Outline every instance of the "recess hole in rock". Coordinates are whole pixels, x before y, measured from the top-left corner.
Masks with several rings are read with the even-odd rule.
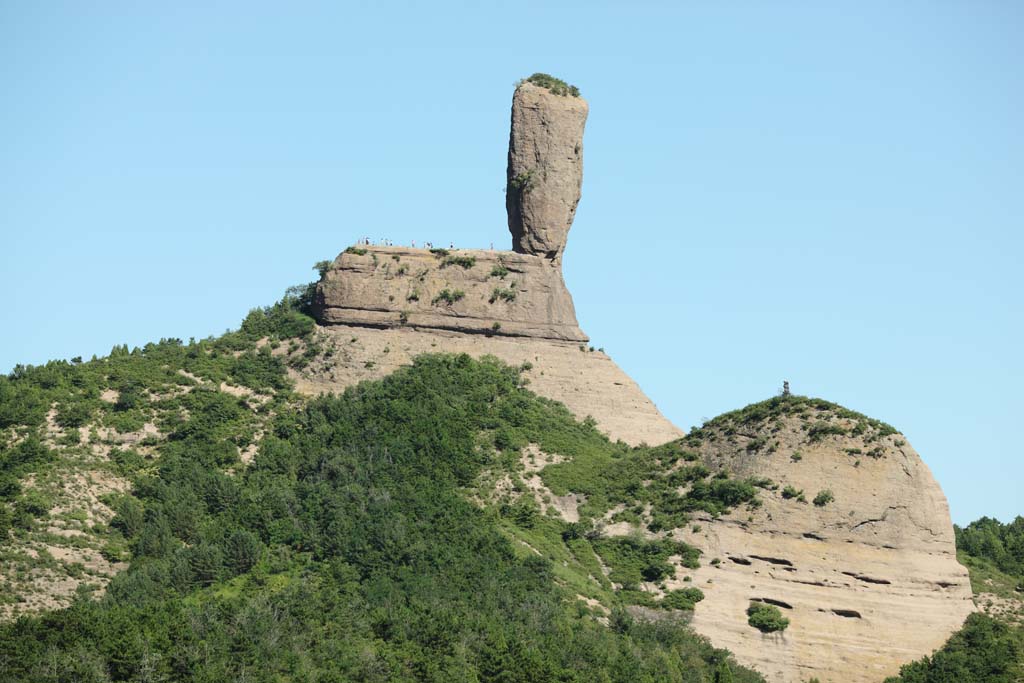
[[[728,559],[733,562],[737,564],[748,566],[752,564],[750,560],[745,558],[739,557],[731,557],[731,555]]]
[[[773,564],[788,566],[793,566],[793,563],[790,561],[782,558],[766,557],[768,556],[749,555],[750,558],[759,560]]]
[[[887,585],[891,584],[891,581],[884,579],[877,578],[864,575],[853,572],[844,571],[842,574],[852,577],[863,582],[875,584]]]
[[[862,618],[861,614],[854,610],[843,609],[839,609],[833,608],[832,613],[838,616],[846,618],[855,618],[859,619]]]
[[[759,597],[760,598],[751,598],[751,601],[763,603],[772,605],[789,610],[793,609],[792,605],[783,601],[775,599]]]

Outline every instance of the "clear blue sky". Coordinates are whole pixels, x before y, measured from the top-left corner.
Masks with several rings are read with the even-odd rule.
[[[311,263],[335,255],[361,235],[477,247],[509,244],[503,194],[510,97],[516,79],[545,70],[579,85],[592,107],[586,135],[584,192],[564,262],[582,325],[682,428],[773,394],[786,378],[797,392],[824,397],[892,423],[906,433],[943,485],[958,524],[987,513],[1005,520],[1024,512],[1022,414],[1024,303],[1024,9],[1016,2],[546,3],[288,3],[271,9],[270,3],[37,3],[0,0],[0,286],[0,367],[109,352],[113,344],[216,334],[238,323],[250,307],[274,302],[288,285],[312,279]]]

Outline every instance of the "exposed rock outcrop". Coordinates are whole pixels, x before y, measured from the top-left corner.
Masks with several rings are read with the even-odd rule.
[[[417,353],[464,352],[476,356],[493,355],[511,364],[533,366],[525,373],[536,393],[562,402],[581,419],[592,416],[609,437],[631,444],[664,442],[682,435],[608,356],[587,346],[588,338],[578,325],[572,300],[561,276],[561,257],[580,196],[582,176],[582,138],[588,107],[573,88],[547,76],[554,89],[524,81],[514,92],[508,164],[508,211],[514,251],[421,249],[359,245],[340,254],[318,282],[314,306],[323,339],[335,349],[328,361],[319,363],[296,378],[299,390],[314,393],[341,389],[365,379],[379,377],[411,361]]]
[[[555,261],[560,260],[581,194],[583,167],[583,134],[588,112],[587,101],[571,94],[556,94],[547,88],[525,81],[516,88],[513,98],[507,172],[506,202],[509,228],[512,234],[514,251],[525,254],[539,255]]]
[[[738,510],[717,520],[706,516],[694,527],[677,530],[673,535],[704,550],[701,569],[689,573],[693,585],[701,587],[706,597],[695,610],[693,627],[774,682],[797,683],[816,677],[823,682],[876,682],[896,673],[901,665],[938,649],[974,608],[967,572],[957,561],[947,500],[925,464],[902,436],[883,425],[844,412],[810,407],[761,419],[720,420],[689,442],[709,466],[726,469],[737,476],[771,480],[776,488],[761,492],[762,507]],[[752,599],[779,605],[791,624],[782,634],[763,634],[747,624],[744,611]],[[827,489],[834,499],[822,505],[814,505],[813,498]]]
[[[554,267],[543,257],[502,251],[466,250],[428,250],[399,247],[371,247],[348,250],[339,255],[317,286],[316,315],[322,323],[387,327],[406,326],[421,330],[446,330],[470,333],[587,342],[587,337],[578,326],[572,299],[563,282],[560,268]]]
[[[666,419],[635,382],[606,354],[576,343],[549,339],[469,334],[441,329],[420,329],[407,326],[380,328],[351,325],[328,325],[320,330],[318,337],[329,352],[300,373],[294,373],[297,390],[312,395],[327,392],[339,392],[362,381],[384,377],[399,368],[410,365],[415,356],[426,353],[466,353],[475,357],[491,355],[511,365],[525,367],[523,377],[529,381],[528,388],[541,396],[564,403],[580,420],[592,416],[600,430],[614,440],[621,440],[631,445],[664,443],[682,435],[679,429]]]

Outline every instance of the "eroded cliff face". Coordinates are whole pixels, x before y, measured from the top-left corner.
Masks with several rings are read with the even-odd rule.
[[[738,510],[717,520],[706,516],[696,526],[678,530],[673,535],[704,550],[701,568],[688,574],[707,596],[696,608],[692,626],[718,646],[732,650],[740,661],[761,671],[770,681],[875,682],[897,673],[900,665],[929,654],[944,643],[974,608],[967,571],[956,560],[953,532],[946,498],[925,464],[902,435],[835,411],[810,408],[763,419],[721,421],[688,441],[709,465],[743,477],[771,479],[775,488],[763,491],[761,508]],[[791,626],[780,634],[763,634],[747,624],[744,612],[752,599],[778,605]],[[822,506],[813,502],[821,491],[830,491],[833,499]]]
[[[456,331],[466,333],[586,342],[587,338],[578,325],[572,299],[563,281],[560,268],[543,257],[504,251],[466,250],[429,250],[400,247],[369,247],[349,250],[339,255],[317,286],[316,316],[323,323]]]

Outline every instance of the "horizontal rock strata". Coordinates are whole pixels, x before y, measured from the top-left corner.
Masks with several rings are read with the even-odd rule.
[[[316,314],[321,323],[447,330],[468,333],[586,342],[588,338],[578,326],[572,299],[565,286],[559,267],[544,257],[505,251],[452,250],[448,253],[401,247],[369,247],[349,250],[339,256],[317,286]]]
[[[968,572],[956,561],[953,532],[946,500],[930,471],[901,434],[853,436],[855,425],[836,416],[827,422],[847,431],[815,441],[807,436],[808,424],[792,416],[762,425],[711,430],[715,437],[698,448],[706,463],[744,477],[769,478],[779,488],[762,492],[760,509],[741,509],[720,519],[700,518],[699,526],[675,531],[675,536],[704,550],[701,569],[690,573],[692,583],[677,582],[675,587],[697,585],[707,596],[697,607],[692,626],[718,646],[732,650],[740,661],[761,671],[771,682],[796,683],[816,677],[823,682],[878,682],[898,672],[900,665],[929,654],[957,630],[973,608]],[[752,599],[778,605],[791,624],[783,633],[763,634],[747,624],[744,612]],[[834,500],[821,507],[812,502],[818,491],[831,490]],[[785,486],[793,486],[788,499],[780,493]],[[792,495],[803,490],[803,501]]]

